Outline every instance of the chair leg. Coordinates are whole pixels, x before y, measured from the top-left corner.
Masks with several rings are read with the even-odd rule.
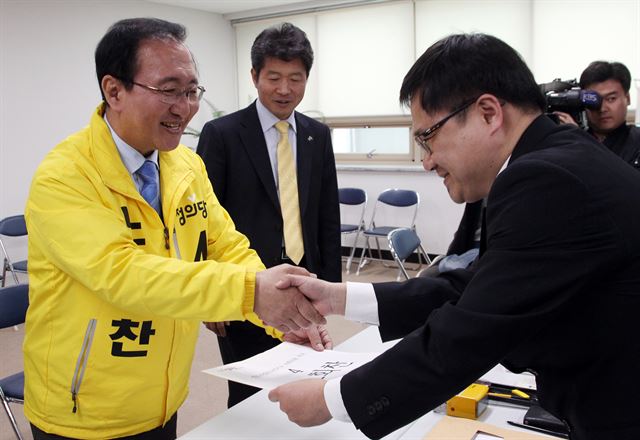
[[[357,269],[356,276],[359,276],[360,270],[364,267],[367,262],[367,260],[364,255],[367,250],[369,253],[370,258],[371,256],[371,252],[369,242],[369,237],[365,235],[366,241],[366,243],[361,253],[360,260],[359,264]]]
[[[0,401],[1,399],[6,413],[9,419],[15,434],[18,440],[23,440],[12,412],[9,406],[9,403],[0,387]]]
[[[346,264],[346,273],[349,274],[350,272],[350,267],[352,263],[356,248],[357,244],[357,239],[358,241],[360,231],[358,230],[355,237],[351,252]]]
[[[431,264],[432,262],[426,251],[422,245],[420,243],[419,248],[420,252],[422,253],[425,259],[425,263],[427,266]]]
[[[4,287],[5,286],[6,276],[7,262],[6,257],[3,261],[2,270],[2,276],[0,280],[0,287]]]

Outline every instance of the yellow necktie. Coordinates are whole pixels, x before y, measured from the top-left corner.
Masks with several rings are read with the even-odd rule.
[[[289,142],[288,133],[289,123],[286,121],[280,121],[274,125],[281,136],[277,145],[278,178],[279,182],[279,195],[284,227],[284,237],[286,254],[294,263],[299,264],[304,252],[299,203],[297,181],[297,176],[291,146]]]

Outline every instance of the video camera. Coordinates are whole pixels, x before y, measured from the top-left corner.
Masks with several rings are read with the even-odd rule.
[[[584,110],[586,109],[599,110],[602,104],[602,100],[599,94],[592,90],[585,90],[581,89],[575,79],[563,81],[558,78],[549,83],[541,84],[539,86],[545,97],[546,105],[546,112],[554,121],[559,122],[557,116],[552,114],[555,110],[567,113],[577,122],[580,127],[587,129],[587,122]]]

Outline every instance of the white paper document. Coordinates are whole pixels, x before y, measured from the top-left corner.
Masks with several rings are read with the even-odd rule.
[[[274,348],[245,360],[205,370],[205,373],[256,387],[270,389],[292,381],[315,378],[320,379],[330,379],[339,377],[375,358],[380,353],[358,353],[329,350],[318,352],[309,347],[284,342]]]

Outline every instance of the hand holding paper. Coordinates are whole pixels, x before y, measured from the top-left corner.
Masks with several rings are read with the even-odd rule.
[[[332,417],[327,407],[324,397],[324,390],[325,380],[319,379],[307,379],[286,384],[278,387],[270,391],[268,397],[273,402],[279,402],[280,409],[287,414],[289,420],[303,427],[317,426],[328,422]]]
[[[310,273],[304,268],[283,264],[257,273],[256,278],[254,311],[265,324],[272,326],[285,333],[291,330],[297,330],[308,327],[314,324],[325,324],[326,320],[296,288],[290,287],[276,288],[276,283],[284,278],[289,274],[294,274],[310,278]]]

